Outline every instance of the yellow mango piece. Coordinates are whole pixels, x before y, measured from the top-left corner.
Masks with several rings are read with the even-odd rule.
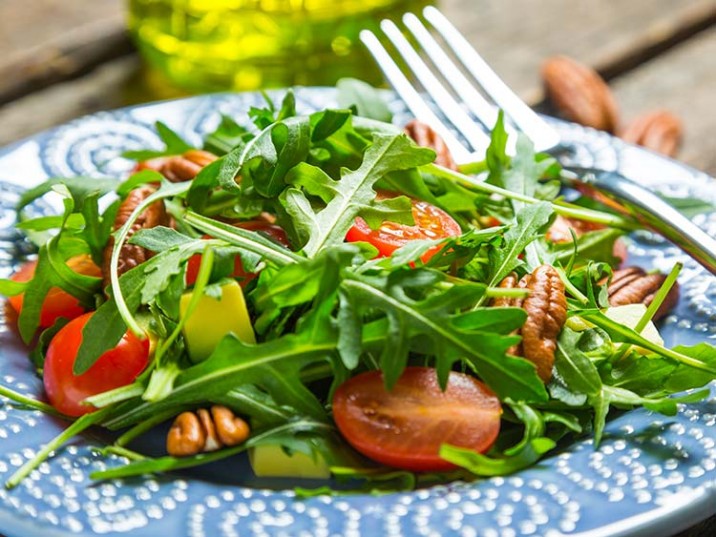
[[[237,282],[233,281],[222,286],[220,299],[205,295],[200,298],[198,305],[187,320],[182,330],[190,358],[195,362],[199,362],[207,358],[213,351],[218,344],[227,334],[232,333],[245,343],[256,343],[255,336],[241,287]],[[180,313],[183,318],[188,310],[192,292],[187,292],[181,297],[180,306]]]
[[[280,446],[270,445],[263,445],[249,450],[249,460],[256,477],[285,477],[315,479],[329,479],[330,471],[323,458],[319,456],[316,460],[306,454],[296,452],[290,456],[286,454]]]

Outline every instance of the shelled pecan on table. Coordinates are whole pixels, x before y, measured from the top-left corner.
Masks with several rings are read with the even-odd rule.
[[[557,338],[567,318],[567,305],[564,284],[555,269],[548,265],[543,265],[518,280],[514,274],[508,276],[500,284],[500,288],[520,288],[529,290],[530,294],[524,298],[511,298],[503,297],[493,300],[492,305],[498,307],[522,307],[527,313],[527,319],[519,331],[523,341],[517,346],[510,349],[507,353],[526,358],[535,364],[539,376],[545,384],[551,377]]]
[[[681,120],[672,113],[665,110],[659,110],[644,114],[638,117],[618,133],[623,140],[672,157],[676,155],[681,144],[683,136],[683,128]]]
[[[613,133],[617,128],[619,121],[617,103],[611,91],[604,80],[592,68],[565,56],[555,56],[545,61],[542,67],[542,77],[548,97],[563,117],[583,125]]]

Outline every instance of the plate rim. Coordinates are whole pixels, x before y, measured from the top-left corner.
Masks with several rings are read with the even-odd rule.
[[[170,99],[118,108],[112,110],[88,114],[14,142],[0,149],[0,159],[16,151],[28,143],[39,143],[59,133],[61,129],[80,124],[88,119],[108,114],[120,117],[131,115],[134,111],[168,107],[179,104],[186,105],[199,102],[213,103],[222,98],[237,99],[249,94],[254,96],[258,92],[244,92],[240,93],[222,92],[211,94],[185,97],[178,99]],[[670,531],[674,529],[681,530],[716,514],[716,478],[713,484],[702,486],[705,497],[712,508],[710,515],[706,509],[695,513],[696,509],[682,509],[675,513],[681,516],[665,515],[641,524],[617,535],[653,535],[653,531],[660,528],[666,521],[677,522],[677,518],[682,519],[683,527],[670,526]],[[599,133],[599,137],[605,135],[613,142],[672,163],[694,175],[708,175],[688,165],[621,142],[604,133]],[[321,93],[336,90],[329,87],[297,87],[295,92],[314,92]],[[7,512],[3,503],[0,503],[0,521],[9,516],[12,520],[12,513]],[[27,519],[17,518],[18,526],[32,525]],[[270,95],[279,95],[285,92],[286,88],[270,90]],[[45,526],[39,529],[44,535],[53,535],[55,532],[48,532],[49,528]],[[85,535],[75,533],[59,531],[56,535]],[[587,132],[592,130],[573,124],[573,128]],[[1,527],[2,531],[14,531],[13,529]],[[551,117],[551,121],[567,124]],[[712,188],[716,191],[716,180]],[[29,535],[23,532],[15,535]],[[391,94],[391,90],[381,90]],[[86,535],[93,535],[96,533],[88,533]],[[8,533],[8,537],[14,534]]]

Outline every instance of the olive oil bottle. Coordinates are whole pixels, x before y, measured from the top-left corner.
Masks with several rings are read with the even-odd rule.
[[[233,89],[241,90],[294,85],[328,85],[345,76],[359,77],[374,82],[382,79],[358,40],[358,34],[363,27],[375,28],[381,18],[398,16],[407,11],[416,11],[430,2],[426,0],[129,0],[129,28],[140,50],[151,66],[159,69],[176,85],[194,91]]]

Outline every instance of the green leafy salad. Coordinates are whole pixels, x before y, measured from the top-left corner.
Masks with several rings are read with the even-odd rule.
[[[11,488],[74,435],[96,425],[116,432],[116,441],[103,450],[125,456],[128,463],[94,473],[93,478],[104,479],[184,469],[247,453],[256,476],[317,477],[318,493],[332,487],[367,490],[406,490],[423,484],[509,474],[529,466],[579,436],[592,435],[598,445],[610,412],[638,407],[673,416],[679,404],[703,400],[716,373],[716,348],[707,344],[666,349],[653,322],[678,301],[678,264],[668,275],[628,266],[622,237],[641,225],[585,196],[563,200],[559,165],[551,156],[535,153],[529,139],[518,138],[514,157],[506,153],[507,136],[500,116],[485,161],[452,166],[439,141],[422,148],[402,128],[364,115],[385,114],[381,103],[363,94],[359,105],[298,116],[291,91],[278,105],[250,109],[247,118],[225,118],[197,149],[159,122],[156,127],[167,149],[124,154],[138,162],[133,174],[122,180],[79,178],[52,179],[24,193],[18,207],[18,226],[37,247],[37,255],[0,284],[18,334],[30,346],[29,359],[43,380],[47,403],[0,386],[1,395],[68,420],[68,428],[7,480]],[[143,434],[166,434],[167,456],[141,454],[136,442]],[[48,194],[62,200],[63,214],[30,218],[32,202]]]

